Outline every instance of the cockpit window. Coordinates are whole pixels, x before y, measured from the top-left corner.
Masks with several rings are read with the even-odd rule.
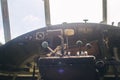
[[[112,24],[110,23],[114,22],[114,25],[117,26],[119,24],[120,27],[120,10],[119,12],[120,8],[120,4],[119,6],[120,0],[108,0],[107,4],[108,2],[108,7],[107,5],[108,9],[108,24]]]
[[[14,38],[25,33],[32,31],[36,29],[38,29],[42,27],[45,27],[45,22],[44,7],[44,1],[42,0],[7,0],[8,2],[9,13],[10,21],[11,32],[12,38]]]
[[[99,22],[103,21],[102,17],[102,7],[103,3],[102,2],[103,0],[67,0],[49,0],[50,6],[50,11],[51,23],[52,25],[56,24],[60,24],[65,22],[69,23],[80,22],[85,22],[82,20],[88,20],[89,23],[101,23]],[[26,33],[40,28],[45,27],[45,25],[44,0],[7,0],[8,4],[9,18],[10,22],[11,34],[12,39]],[[120,27],[120,14],[119,12],[120,8],[119,6],[120,0],[107,0],[107,24],[111,24],[110,25],[113,23],[116,27],[119,24]],[[1,10],[1,5],[0,7],[0,42],[5,43],[4,37],[4,33],[3,26]]]
[[[100,23],[102,20],[102,0],[68,0],[70,1],[66,0],[50,0],[50,4],[51,18],[51,23],[54,24],[60,24],[64,22],[69,22],[67,23],[74,22],[83,22],[84,19],[88,19],[89,20],[88,22]]]

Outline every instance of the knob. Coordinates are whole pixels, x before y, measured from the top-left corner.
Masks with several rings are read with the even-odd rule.
[[[86,46],[86,49],[91,49],[92,47],[93,46],[89,43],[88,43],[84,46]]]
[[[106,63],[102,60],[99,60],[95,63],[98,68],[103,68],[105,64]]]
[[[47,48],[48,46],[48,42],[47,41],[43,41],[45,42],[41,42],[43,43],[41,44],[43,48]]]
[[[83,45],[83,42],[80,40],[79,39],[76,43],[77,46],[79,47]]]

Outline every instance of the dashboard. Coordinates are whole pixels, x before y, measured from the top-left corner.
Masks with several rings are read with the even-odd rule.
[[[42,28],[29,32],[18,37],[8,42],[4,45],[0,46],[0,64],[16,66],[19,67],[24,64],[32,60],[36,56],[43,57],[41,56],[46,56],[46,54],[50,53],[52,49],[53,50],[53,51],[55,50],[57,46],[62,46],[65,44],[67,44],[67,54],[71,53],[72,56],[76,55],[78,51],[87,51],[88,56],[89,55],[92,55],[99,59],[109,56],[111,56],[112,53],[108,53],[108,48],[105,46],[107,45],[111,48],[112,48],[110,44],[112,43],[104,43],[108,41],[105,39],[110,37],[112,40],[111,36],[113,37],[115,37],[111,35],[110,36],[111,32],[110,30],[114,29],[118,29],[119,28],[109,25],[100,24],[94,23],[67,23],[65,24],[53,25]],[[41,43],[45,42],[46,40],[47,44],[43,47]],[[117,38],[120,36],[118,33]],[[51,48],[51,50],[49,50],[48,47]],[[116,32],[112,32],[113,34]],[[44,48],[46,46],[47,48]]]

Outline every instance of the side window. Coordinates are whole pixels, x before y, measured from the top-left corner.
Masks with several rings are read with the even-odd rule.
[[[18,36],[34,30],[37,29],[38,29],[45,26],[45,22],[44,7],[44,1],[42,0],[8,0],[9,14],[10,23],[11,31],[11,35],[12,39]]]
[[[108,9],[108,24],[112,24],[113,21],[114,23],[114,25],[117,26],[118,24],[119,21],[120,23],[120,10],[119,12],[120,8],[120,4],[119,6],[120,0],[107,0],[108,6],[107,5]]]

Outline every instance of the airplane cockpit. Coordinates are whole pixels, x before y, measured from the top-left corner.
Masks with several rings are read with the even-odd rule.
[[[119,80],[120,78],[120,53],[119,55],[120,49],[120,27],[118,26],[105,24],[107,20],[106,20],[107,18],[104,13],[105,11],[104,9],[103,15],[105,19],[103,19],[102,23],[90,23],[86,22],[88,20],[84,20],[85,22],[71,23],[67,23],[67,22],[60,24],[53,25],[49,25],[49,17],[48,2],[46,2],[50,0],[44,0],[46,16],[47,16],[46,21],[46,27],[44,27],[28,32],[8,41],[4,44],[0,46],[0,80]],[[104,8],[106,8],[105,5],[104,3]],[[102,2],[106,1],[108,0],[102,0],[104,1]],[[3,0],[1,0],[1,4]],[[7,22],[3,24],[7,24]],[[3,21],[4,23],[4,18]]]

